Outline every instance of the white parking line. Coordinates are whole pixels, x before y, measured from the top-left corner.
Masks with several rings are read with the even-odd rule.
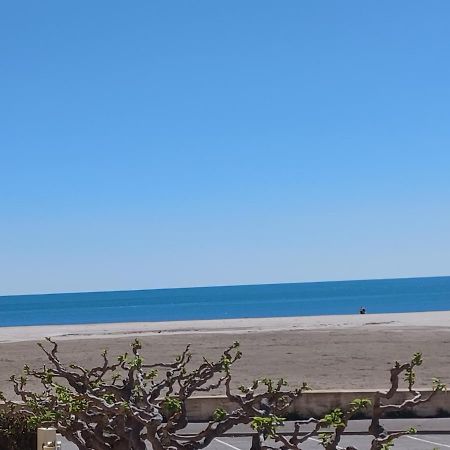
[[[321,443],[321,441],[317,439],[310,437],[308,439],[313,441]],[[342,447],[339,446],[335,447],[339,450],[346,450]]]
[[[410,436],[404,436],[404,437],[415,440],[420,441],[434,445],[439,445],[437,446],[443,447],[450,448],[450,445],[445,444],[441,443],[439,443],[427,440],[416,437]]]
[[[243,450],[239,448],[228,443],[217,438],[213,439],[218,442],[235,450]]]
[[[405,436],[403,437],[419,441],[433,445],[436,445],[441,447],[450,448],[450,445],[436,442],[416,437],[410,436]],[[214,439],[214,440],[234,450],[242,450],[240,448],[221,440],[217,438]],[[307,439],[320,443],[321,441],[317,439],[311,437]],[[337,446],[337,450],[345,450],[344,447]]]
[[[214,440],[233,449],[234,450],[243,450],[239,448],[228,443],[217,438],[214,439]],[[320,440],[311,437],[307,439],[320,443],[321,442]],[[340,450],[345,450],[343,447],[337,446],[337,449]]]

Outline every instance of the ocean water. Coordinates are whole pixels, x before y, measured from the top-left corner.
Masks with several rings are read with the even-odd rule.
[[[148,290],[9,296],[0,296],[0,326],[97,323],[145,321],[158,321],[241,318],[350,314],[358,313],[360,307],[364,306],[368,313],[381,313],[450,310],[450,277],[421,278],[280,284]]]

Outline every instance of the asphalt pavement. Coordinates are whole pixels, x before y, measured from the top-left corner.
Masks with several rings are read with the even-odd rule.
[[[396,431],[414,427],[418,430],[417,434],[402,437],[395,441],[394,450],[430,450],[439,449],[441,450],[450,449],[450,418],[438,418],[434,419],[397,419],[385,420],[383,423],[388,430]],[[210,450],[249,450],[251,445],[250,429],[247,427],[238,427],[232,434],[228,434],[214,440],[212,444],[207,448]],[[365,433],[368,427],[368,420],[355,420],[350,422],[349,426],[347,429],[348,433],[343,438],[339,448],[344,449],[348,446],[352,445],[359,450],[367,450],[370,448],[371,436]],[[303,450],[324,450],[315,436],[306,441],[301,448]],[[186,431],[188,433],[194,433],[202,429],[206,424],[191,424]],[[75,450],[78,448],[61,437],[62,446],[62,450]],[[284,430],[288,435],[292,430],[292,421],[285,424]]]

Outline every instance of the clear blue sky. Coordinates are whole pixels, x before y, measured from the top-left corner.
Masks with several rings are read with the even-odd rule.
[[[450,274],[450,1],[413,1],[265,1],[171,1],[78,1],[2,2],[0,9],[0,294],[205,285],[416,276]]]

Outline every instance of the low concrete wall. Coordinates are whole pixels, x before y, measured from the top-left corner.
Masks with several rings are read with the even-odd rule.
[[[297,399],[286,412],[284,415],[290,418],[298,418],[321,417],[330,411],[335,408],[346,408],[353,399],[358,398],[373,398],[375,391],[371,390],[356,390],[330,391],[309,391],[304,393],[301,398]],[[226,396],[196,396],[187,400],[187,407],[188,419],[192,421],[208,421],[211,417],[215,409],[220,407],[230,412],[238,406],[232,403]],[[419,405],[412,409],[401,411],[401,417],[427,417],[450,416],[450,395],[446,392],[438,392],[429,402]],[[391,403],[399,403],[410,397],[407,390],[399,390],[395,397],[392,399]],[[423,394],[423,399],[427,397],[432,391],[421,391]],[[0,403],[0,411],[4,405]],[[370,417],[370,414],[365,414],[365,417]],[[368,408],[368,413],[370,413],[370,408]]]
[[[353,399],[358,398],[366,398],[373,399],[374,391],[372,390],[362,391],[346,390],[344,391],[309,391],[305,393],[293,403],[286,413],[288,416],[298,418],[321,417],[334,408],[346,408]],[[214,410],[219,407],[231,412],[236,406],[224,396],[206,397],[208,396],[191,397],[187,402],[188,418],[193,421],[204,421],[209,420]],[[412,416],[423,417],[450,416],[450,395],[445,392],[440,392],[435,395],[431,401],[408,410],[404,410],[401,414],[402,417]],[[407,391],[399,391],[396,396],[392,399],[392,403],[399,403],[410,397]],[[424,399],[432,391],[422,391]],[[365,414],[365,417],[370,417],[371,414]],[[370,407],[368,411],[370,413]]]

